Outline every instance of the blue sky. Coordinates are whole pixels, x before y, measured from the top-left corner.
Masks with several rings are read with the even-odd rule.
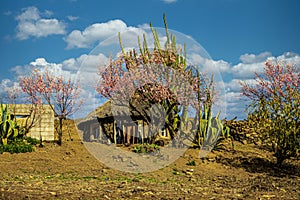
[[[97,43],[114,34],[129,27],[138,27],[151,21],[156,27],[163,27],[162,15],[166,12],[169,28],[191,36],[206,49],[220,70],[224,78],[228,101],[227,113],[228,118],[236,116],[243,119],[245,104],[238,98],[239,92],[238,80],[246,80],[252,78],[253,71],[261,71],[264,61],[268,58],[279,58],[286,61],[296,63],[300,62],[300,27],[299,23],[300,15],[300,1],[294,0],[185,0],[142,0],[120,1],[113,0],[107,1],[85,0],[48,0],[42,1],[38,0],[18,0],[14,1],[2,0],[0,4],[0,22],[2,27],[0,31],[0,57],[1,61],[0,86],[0,95],[4,96],[6,91],[13,85],[19,75],[26,73],[37,64],[48,64],[68,70],[74,61],[79,61],[81,56],[90,52]]]

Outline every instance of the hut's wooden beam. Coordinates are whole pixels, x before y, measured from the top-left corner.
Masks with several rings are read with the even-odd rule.
[[[113,131],[114,139],[114,143],[117,144],[117,139],[116,134],[117,136],[116,126],[116,122],[114,119],[113,124]]]

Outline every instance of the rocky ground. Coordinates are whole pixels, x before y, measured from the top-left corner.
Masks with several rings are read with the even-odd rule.
[[[281,168],[276,167],[274,157],[266,150],[262,146],[235,142],[235,151],[211,152],[207,157],[200,159],[198,149],[190,149],[176,161],[161,169],[150,173],[127,173],[108,168],[105,164],[100,162],[89,153],[78,137],[76,131],[72,133],[73,141],[64,141],[62,147],[52,143],[45,143],[43,148],[37,147],[36,151],[31,153],[17,154],[3,153],[0,157],[0,199],[300,199],[300,160],[290,160]]]

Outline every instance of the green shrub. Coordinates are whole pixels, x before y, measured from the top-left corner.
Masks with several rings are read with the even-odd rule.
[[[188,162],[187,161],[186,165],[191,166],[196,166],[196,164],[195,160],[192,160]]]
[[[29,144],[33,145],[37,145],[41,143],[42,142],[38,139],[33,138],[29,137],[24,137],[24,141],[25,139]]]
[[[18,153],[33,152],[34,150],[34,146],[26,141],[27,140],[23,140],[19,139],[19,140],[12,141],[5,145],[1,144],[0,145],[0,153],[2,154],[4,152],[14,153]]]
[[[134,147],[133,151],[136,153],[154,153],[160,151],[160,146],[159,146],[155,144],[151,144],[145,143],[147,144],[141,144]]]

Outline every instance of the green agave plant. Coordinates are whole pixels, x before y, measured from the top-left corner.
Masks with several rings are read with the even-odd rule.
[[[214,148],[218,149],[221,142],[227,138],[232,139],[230,133],[230,129],[228,126],[224,126],[222,122],[223,121],[219,119],[220,113],[220,112],[214,117],[212,117],[212,112],[211,105],[209,104],[205,104],[204,107],[203,111],[199,109],[199,118],[194,120],[194,125],[198,124],[198,129],[195,137],[193,143],[198,147],[210,148],[214,147]]]

